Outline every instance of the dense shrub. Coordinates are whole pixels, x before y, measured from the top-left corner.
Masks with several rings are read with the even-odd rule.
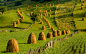
[[[6,11],[7,11],[7,7],[5,6],[0,6],[0,12],[2,12],[2,13]]]

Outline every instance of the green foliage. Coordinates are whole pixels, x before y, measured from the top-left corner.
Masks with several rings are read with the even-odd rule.
[[[0,6],[0,12],[2,12],[2,13],[6,11],[7,11],[7,7],[5,6]]]

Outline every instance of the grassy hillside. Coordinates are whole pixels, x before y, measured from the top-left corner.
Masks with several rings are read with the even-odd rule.
[[[67,39],[63,41],[58,41],[56,42],[54,47],[53,48],[49,48],[40,54],[65,54],[63,53],[68,54],[86,54],[86,42],[85,44],[86,40],[85,41],[86,35],[85,37],[86,33],[80,33],[78,34],[77,34],[73,36],[72,37]]]
[[[85,0],[82,0],[82,2],[78,1],[78,2],[74,10],[73,16],[74,14],[74,20],[76,25],[76,29],[86,29],[86,25],[84,24],[86,24],[86,20],[84,21],[82,21],[82,19],[84,15],[85,11],[86,13],[86,7],[85,9],[86,6],[86,1],[84,4],[83,1]],[[84,9],[82,11],[81,9],[81,5],[83,2],[84,6],[83,7]]]

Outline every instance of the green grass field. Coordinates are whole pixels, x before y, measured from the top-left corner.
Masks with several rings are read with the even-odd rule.
[[[81,0],[83,1],[81,2],[79,1],[76,6],[74,10],[73,16],[74,14],[74,19],[76,27],[76,29],[86,29],[86,24],[85,26],[86,20],[84,21],[82,21],[83,16],[86,11],[86,10],[85,6],[86,8],[86,2],[84,3],[83,2],[85,0]],[[81,4],[83,3],[85,5],[83,7],[84,9],[82,11],[81,8]]]
[[[12,33],[8,32],[4,32],[0,33],[0,54],[19,54],[19,52],[24,52],[27,53],[30,48],[33,49],[38,48],[36,47],[41,47],[45,46],[45,45],[48,41],[64,37],[66,35],[57,36],[59,37],[54,37],[50,39],[51,38],[47,38],[47,34],[48,32],[52,32],[51,28],[48,28],[48,26],[46,22],[45,22],[43,18],[40,18],[38,11],[41,10],[42,12],[46,10],[47,10],[47,13],[52,15],[50,16],[52,17],[46,16],[45,17],[49,22],[52,28],[53,26],[54,30],[56,30],[60,29],[62,33],[62,30],[66,30],[71,29],[69,30],[74,30],[75,28],[74,26],[77,21],[76,22],[75,20],[75,17],[73,21],[73,16],[70,15],[73,13],[73,10],[75,2],[74,0],[70,1],[68,0],[62,1],[64,0],[58,1],[56,1],[60,4],[55,3],[55,0],[53,0],[53,1],[41,3],[40,4],[42,6],[36,8],[35,5],[38,5],[39,3],[40,2],[34,2],[27,4],[31,7],[28,8],[28,10],[26,10],[27,6],[28,5],[26,5],[19,7],[18,8],[22,8],[23,9],[18,11],[22,12],[23,10],[24,14],[21,14],[25,17],[24,18],[23,22],[19,23],[21,24],[16,26],[18,27],[16,28],[13,27],[13,22],[15,22],[21,18],[17,15],[16,10],[17,12],[17,8],[16,8],[15,9],[4,12],[4,14],[2,15],[0,15],[0,30],[14,30],[20,28],[28,28],[33,22],[31,19],[30,15],[26,15],[28,14],[29,14],[29,13],[34,11],[35,12],[39,18],[40,19],[43,21],[43,24],[40,24],[39,20],[38,22],[36,21],[29,30],[25,31],[21,31],[11,32]],[[19,50],[20,51],[16,53],[12,53],[6,52],[7,41],[8,42],[11,38],[12,40],[12,38],[17,40],[19,46]],[[37,44],[27,44],[27,42],[29,35],[32,31],[34,34],[35,34],[37,42]],[[46,37],[46,41],[41,41],[43,40],[39,41],[38,38],[40,32],[41,32],[43,31]],[[55,49],[54,48],[59,48],[60,44],[56,47],[56,46],[53,48],[51,49],[50,48],[50,53],[51,51],[52,53],[54,52],[56,53]],[[50,8],[49,4],[48,4],[47,8],[45,3],[50,3],[53,4],[53,2],[55,6],[51,6]],[[59,13],[55,15],[56,10],[56,6],[58,6],[62,9],[58,9],[57,13]],[[42,30],[42,26],[44,25],[46,29],[47,30]],[[48,11],[51,9],[51,12]],[[74,31],[71,31],[72,34]],[[58,49],[59,51],[58,52],[60,53],[60,50]],[[55,50],[52,52],[51,50]],[[34,5],[32,8],[33,3]],[[42,8],[43,3],[44,5]],[[35,11],[34,10],[34,9],[37,9]],[[46,52],[43,53],[47,54]],[[79,36],[81,34],[80,32]],[[62,47],[61,51],[63,49]],[[29,8],[32,7],[31,9]],[[54,17],[56,16],[57,18]],[[69,39],[70,40],[73,38]],[[75,9],[74,11],[76,11]],[[74,21],[75,21],[75,24],[74,22]],[[58,23],[59,22],[61,23]],[[59,24],[56,24],[57,23]],[[61,43],[62,45],[62,42]]]

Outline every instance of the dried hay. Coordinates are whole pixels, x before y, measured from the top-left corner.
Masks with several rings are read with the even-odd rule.
[[[83,16],[82,21],[85,21],[85,18]]]
[[[20,24],[20,22],[21,21],[17,20],[17,24]]]
[[[0,11],[0,15],[3,15],[2,11],[1,13]]]
[[[54,31],[54,28],[52,26],[51,30]]]
[[[51,14],[49,14],[49,17],[51,17]]]
[[[46,40],[45,35],[42,31],[39,35],[38,40]]]
[[[48,11],[51,12],[51,10]]]
[[[51,8],[51,4],[50,2],[50,6]]]
[[[57,35],[60,36],[61,36],[61,31],[59,30],[57,30]]]
[[[82,6],[84,6],[83,2],[81,5]]]
[[[54,2],[53,5],[54,7]]]
[[[51,32],[50,31],[47,35],[47,38],[52,38],[53,36]]]
[[[43,22],[40,23],[43,24]]]
[[[16,27],[17,26],[15,21],[13,24],[13,27]]]
[[[30,43],[35,44],[37,43],[36,38],[34,34],[35,33],[31,33],[28,38],[28,39],[27,43],[32,44]]]
[[[29,8],[29,5],[26,7]]]
[[[6,49],[7,52],[19,52],[19,49],[17,41],[14,39],[12,39],[8,41]]]
[[[55,29],[53,32],[53,37],[57,37],[57,31]]]
[[[42,29],[45,30],[45,26],[42,26]]]
[[[70,30],[68,30],[67,29],[66,34],[70,34]]]
[[[37,5],[36,6],[37,8]]]
[[[20,19],[20,22],[22,22],[22,19]]]
[[[22,8],[19,8],[19,10],[22,10]]]
[[[42,22],[41,19],[38,21]]]
[[[32,15],[32,12],[29,14]]]
[[[64,29],[62,32],[62,35],[66,35],[66,33]]]
[[[85,8],[81,7],[82,10]]]
[[[24,12],[20,12],[23,14],[24,14]]]

